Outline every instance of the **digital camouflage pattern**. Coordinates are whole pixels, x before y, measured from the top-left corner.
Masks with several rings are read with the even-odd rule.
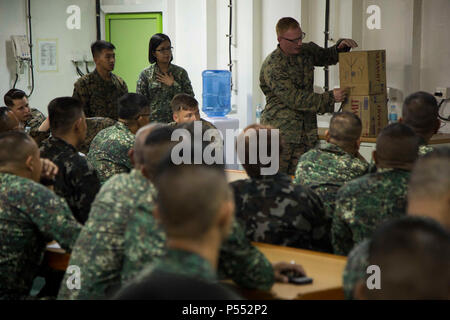
[[[139,199],[145,195],[151,195],[154,191],[153,185],[138,170],[134,169],[128,174],[120,174],[113,177],[104,184],[93,203],[89,218],[82,230],[78,239],[73,249],[69,264],[79,266],[82,274],[82,284],[80,290],[69,290],[66,286],[62,286],[58,295],[58,299],[105,299],[121,286],[121,275],[124,257],[124,235],[129,219],[133,217]],[[67,280],[70,274],[66,274],[64,278],[63,283]]]
[[[92,141],[99,132],[104,129],[108,127],[112,126],[117,122],[114,120],[109,118],[99,117],[93,117],[91,118],[86,118],[87,130],[85,142],[80,146],[79,151],[84,154],[87,155],[89,151],[90,145]]]
[[[136,93],[144,95],[149,100],[151,112],[150,117],[150,122],[169,123],[173,121],[172,110],[170,106],[170,102],[176,94],[183,93],[194,96],[194,93],[186,70],[174,64],[170,64],[169,67],[168,72],[172,74],[174,78],[174,82],[172,86],[168,86],[158,81],[156,75],[158,73],[162,73],[156,63],[154,63],[140,73],[137,83]]]
[[[359,177],[367,173],[369,167],[368,163],[345,151],[337,145],[331,143],[327,143],[307,152],[300,157],[295,174],[294,183],[307,186],[313,191],[320,196],[330,218],[334,211],[334,207],[336,194],[339,188],[349,181]]]
[[[54,186],[55,193],[61,197],[65,198],[73,214],[77,221],[83,224],[87,220],[92,203],[101,186],[97,175],[91,164],[87,161],[85,156],[81,156],[78,152],[75,147],[59,138],[53,136],[43,142],[41,148],[41,157],[49,159],[57,165],[59,169]]]
[[[354,299],[354,290],[356,285],[358,281],[366,279],[367,274],[366,271],[369,264],[369,254],[370,240],[366,238],[365,240],[356,245],[350,252],[348,256],[347,262],[343,274],[343,287],[345,299],[350,300]]]
[[[406,214],[407,200],[407,187],[410,176],[410,171],[390,168],[383,168],[374,173],[368,174],[347,183],[338,191],[336,198],[336,206],[331,229],[333,247],[335,254],[346,255],[350,252],[354,245],[359,243],[366,238],[370,238],[377,226],[386,220],[403,216]]]
[[[266,105],[261,115],[261,123],[280,129],[281,136],[286,144],[285,149],[280,159],[280,171],[293,176],[298,158],[291,162],[290,157],[297,157],[298,153],[294,149],[300,149],[304,152],[316,146],[318,142],[317,123],[317,114],[330,113],[334,111],[334,96],[332,90],[321,94],[314,93],[314,66],[335,65],[338,61],[338,41],[336,45],[326,49],[320,47],[312,42],[302,44],[300,55],[286,56],[278,46],[263,62],[260,73],[260,87],[266,97]]]
[[[204,134],[206,139],[212,139],[209,141],[215,142],[215,136],[219,137],[218,143],[222,150],[224,145],[223,139],[220,130],[219,130],[210,122],[202,118],[200,118],[200,119],[202,126],[202,130],[203,136]],[[205,134],[207,130],[211,130],[209,129],[214,130],[214,136],[210,135],[206,135]],[[180,124],[174,121],[172,122],[167,125],[174,127],[175,127]]]
[[[234,191],[236,208],[236,219],[241,222],[244,227],[247,238],[251,241],[263,242],[278,245],[328,252],[332,252],[330,234],[331,219],[326,215],[322,202],[319,197],[306,187],[293,184],[290,177],[281,173],[274,175],[235,181],[230,184]]]
[[[134,145],[135,136],[123,122],[117,122],[116,124],[101,131],[100,131],[92,141],[89,152],[87,156],[88,161],[93,165],[102,184],[111,177],[117,174],[130,172],[133,167],[129,158],[128,152]]]
[[[41,125],[45,120],[46,119],[43,113],[38,110],[34,108],[31,108],[31,116],[30,120],[26,121],[24,124],[25,131],[34,139],[38,146],[40,146],[43,140],[44,140],[49,137],[50,133],[50,130],[46,131],[40,131],[38,130]]]
[[[73,98],[80,100],[83,104],[86,117],[105,117],[117,120],[118,118],[118,99],[129,91],[123,79],[111,73],[111,81],[107,81],[102,78],[96,70],[83,76],[76,81],[74,85]]]
[[[56,240],[64,250],[70,251],[80,231],[81,226],[75,220],[65,200],[56,195],[47,188],[31,180],[7,173],[0,173],[0,299],[26,299],[32,286],[33,280],[37,274],[47,243]]]
[[[262,253],[247,240],[241,225],[237,221],[233,221],[231,232],[220,248],[218,270],[219,277],[222,279],[230,278],[237,284],[243,287],[251,289],[269,290],[273,284],[274,280],[274,275],[272,267],[270,263]],[[124,266],[122,277],[123,282],[129,281],[139,274],[148,265],[156,262],[165,254],[166,250],[165,246],[166,236],[161,227],[157,224],[152,215],[153,205],[147,202],[142,202],[135,215],[130,221],[125,234],[126,250]]]
[[[421,144],[420,146],[419,144],[419,149],[418,154],[419,156],[423,156],[433,151],[433,147],[430,146],[425,144]]]

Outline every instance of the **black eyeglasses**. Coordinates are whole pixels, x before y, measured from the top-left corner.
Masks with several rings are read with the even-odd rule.
[[[170,48],[164,48],[157,50],[155,50],[155,51],[163,53],[166,52],[171,52],[173,49],[173,47],[168,47]]]
[[[306,36],[306,33],[304,32],[303,31],[301,37],[294,39],[290,39],[283,37],[281,37],[281,38],[293,43],[298,43],[299,40],[303,40]]]

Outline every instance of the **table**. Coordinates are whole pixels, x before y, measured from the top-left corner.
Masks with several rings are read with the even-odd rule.
[[[299,285],[279,283],[275,283],[272,288],[270,293],[265,295],[261,292],[248,290],[239,290],[246,298],[253,299],[278,299],[289,300],[293,299],[312,300],[339,300],[344,299],[344,295],[342,287],[342,274],[346,264],[347,258],[344,256],[340,256],[307,250],[254,242],[253,244],[273,263],[284,261],[289,262],[293,260],[298,264],[302,265],[309,277],[313,278],[313,283],[306,285]]]

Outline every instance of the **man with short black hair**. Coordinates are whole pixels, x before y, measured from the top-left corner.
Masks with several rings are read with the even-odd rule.
[[[0,133],[4,132],[13,131],[22,131],[23,127],[14,114],[8,107],[0,107]]]
[[[407,203],[407,187],[412,169],[418,153],[418,138],[410,127],[400,123],[396,123],[388,126],[383,129],[377,138],[376,149],[372,154],[378,170],[374,173],[368,174],[349,182],[339,189],[336,198],[336,207],[331,230],[333,247],[336,254],[347,255],[354,245],[371,236],[374,229],[383,221],[405,215]]]
[[[34,279],[37,275],[46,243],[55,240],[66,250],[70,251],[77,237],[81,227],[75,220],[65,200],[56,195],[49,189],[38,183],[41,178],[53,179],[57,171],[56,167],[41,159],[39,150],[34,140],[23,132],[6,132],[0,134],[0,276],[0,299],[23,299],[28,297]]]
[[[419,91],[408,96],[403,103],[402,116],[399,121],[411,127],[419,137],[419,155],[421,156],[433,150],[433,148],[427,145],[433,135],[437,133],[440,127],[439,113],[439,109],[436,98],[427,92]]]
[[[130,172],[133,167],[128,156],[128,152],[133,146],[135,139],[135,134],[138,130],[149,122],[150,107],[147,98],[141,94],[129,93],[121,97],[118,102],[118,110],[119,120],[115,125],[107,128],[99,132],[93,140],[87,157],[95,169],[102,184],[113,175],[120,173]]]
[[[75,82],[74,86],[73,97],[79,99],[83,104],[86,117],[107,117],[116,120],[118,119],[117,107],[118,99],[129,91],[123,79],[113,73],[115,62],[115,48],[113,44],[103,40],[98,40],[91,45],[91,51],[96,67],[94,71],[82,77]]]
[[[448,300],[450,296],[450,233],[435,221],[428,218],[410,216],[388,222],[379,228],[373,235],[369,248],[368,264],[379,266],[379,280],[380,288],[370,289],[366,286],[367,280],[362,278],[355,287],[355,297],[359,299],[380,300],[412,300],[439,299]],[[371,276],[366,274],[365,278]]]
[[[369,165],[358,152],[361,140],[362,125],[360,119],[354,114],[350,112],[341,112],[333,115],[330,121],[330,127],[325,133],[326,143],[307,152],[302,155],[297,166],[294,183],[304,185],[309,187],[320,196],[329,215],[333,214],[336,194],[339,188],[349,181],[359,177],[367,173]]]
[[[42,142],[41,151],[42,156],[48,158],[54,162],[60,169],[55,181],[55,193],[65,198],[74,216],[78,222],[84,224],[88,217],[91,204],[100,188],[100,182],[94,169],[84,156],[82,156],[78,153],[78,149],[84,141],[86,136],[86,120],[81,103],[80,101],[71,97],[59,97],[51,101],[48,106],[48,112],[52,137]]]
[[[50,134],[49,127],[44,115],[38,110],[34,108],[30,108],[29,104],[28,99],[25,92],[19,89],[10,89],[4,96],[4,101],[6,106],[11,109],[23,128],[30,134],[39,146],[42,141],[47,138]]]

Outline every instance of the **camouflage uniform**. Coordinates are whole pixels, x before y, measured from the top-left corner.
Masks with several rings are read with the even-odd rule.
[[[274,281],[274,276],[272,266],[262,253],[247,240],[241,225],[237,221],[233,221],[232,229],[230,235],[223,243],[220,249],[219,257],[218,272],[220,278],[230,278],[237,284],[243,287],[252,289],[269,290]],[[166,251],[165,244],[166,237],[165,233],[152,217],[153,204],[140,201],[141,205],[138,208],[134,216],[130,221],[125,232],[125,242],[126,244],[124,262],[124,268],[122,272],[122,282],[124,283],[132,279],[136,276],[150,264],[154,263],[164,256]]]
[[[70,251],[79,233],[81,226],[75,221],[65,200],[57,196],[47,188],[31,180],[7,173],[0,173],[0,299],[19,299],[26,298],[32,286],[33,280],[37,274],[46,245],[50,241],[55,240],[65,249]]]
[[[365,240],[356,245],[351,251],[348,256],[347,262],[343,274],[343,286],[345,298],[350,300],[354,299],[353,293],[354,293],[355,286],[359,280],[364,280],[367,274],[366,271],[369,264],[368,260],[369,258],[369,254],[370,240],[366,238]]]
[[[38,130],[41,125],[45,120],[46,119],[44,115],[38,110],[32,107],[31,111],[31,115],[32,115],[31,119],[27,121],[24,123],[25,131],[29,133],[30,136],[34,139],[38,146],[40,146],[42,141],[49,137],[50,133],[50,130],[46,131],[40,131]]]
[[[369,174],[351,181],[344,185],[338,192],[336,198],[336,207],[331,229],[333,246],[335,254],[347,255],[354,245],[371,236],[376,227],[385,220],[399,217],[405,215],[407,203],[407,187],[410,176],[410,171],[390,168],[378,169],[376,173]]]
[[[55,193],[64,198],[65,198],[75,218],[82,224],[87,220],[91,206],[91,204],[100,188],[100,182],[94,169],[84,156],[82,156],[77,152],[76,148],[59,138],[53,136],[44,141],[41,147],[41,157],[49,159],[57,165],[59,169],[54,188]]]
[[[285,143],[284,149],[280,156],[280,171],[293,176],[300,155],[318,144],[317,121],[316,114],[330,113],[334,111],[334,96],[332,91],[328,91],[322,94],[313,93],[314,77],[314,66],[332,65],[338,63],[338,47],[340,40],[336,45],[326,49],[320,47],[312,42],[302,44],[300,55],[288,56],[283,53],[279,47],[266,58],[262,65],[260,73],[260,87],[266,97],[267,104],[261,115],[261,123],[278,128]]]
[[[330,142],[325,144],[307,152],[301,156],[296,170],[294,183],[310,187],[314,192],[320,196],[329,215],[332,216],[334,209],[335,198],[338,190],[344,183],[366,174],[369,166],[368,163],[348,153],[338,146]]]
[[[330,226],[332,221],[326,215],[320,198],[308,188],[298,185],[294,185],[290,177],[282,173],[274,175],[235,181],[230,184],[234,191],[236,207],[236,217],[245,227],[246,235],[249,240],[312,250],[331,252]]]
[[[89,151],[90,145],[92,141],[99,132],[104,129],[108,127],[112,126],[117,122],[114,120],[109,118],[99,117],[93,117],[91,118],[86,118],[87,130],[86,137],[85,141],[79,149],[80,152],[87,155]]]
[[[204,135],[206,131],[211,129],[215,131],[214,135],[219,137],[218,143],[222,150],[223,150],[224,143],[223,140],[220,130],[219,130],[210,122],[202,118],[200,118],[200,120],[202,124],[202,132]],[[172,122],[168,124],[170,126],[175,127],[179,124],[176,122]],[[208,140],[210,136],[207,135],[205,136]],[[215,138],[210,141],[215,142]]]
[[[79,99],[83,104],[86,117],[106,117],[117,120],[118,118],[118,109],[117,100],[122,96],[128,92],[127,86],[123,79],[111,73],[111,81],[107,81],[102,78],[96,70],[83,76],[76,81],[74,85],[73,97]]]
[[[170,106],[170,102],[176,94],[183,93],[194,96],[194,93],[186,70],[176,65],[172,64],[169,65],[168,73],[172,73],[175,82],[170,87],[158,81],[156,77],[157,72],[162,73],[156,63],[151,65],[140,73],[137,83],[136,93],[144,95],[149,99],[151,112],[150,121],[164,123],[169,123],[173,121],[172,110]]]
[[[120,279],[124,256],[124,234],[128,221],[134,214],[137,202],[142,196],[151,194],[155,188],[138,170],[134,169],[128,174],[119,174],[107,181],[103,186],[92,204],[89,218],[82,230],[71,255],[70,264],[79,266],[82,274],[82,284],[80,290],[69,290],[66,286],[62,287],[58,295],[58,299],[103,299],[120,286]],[[66,274],[63,283],[70,275]]]
[[[89,152],[87,156],[88,160],[93,166],[102,184],[111,177],[116,174],[129,172],[133,167],[127,153],[134,145],[135,136],[123,122],[117,122],[116,124],[101,131],[100,131],[92,141]]]
[[[423,138],[424,137],[419,136],[419,150],[418,154],[419,156],[423,156],[432,151],[433,151],[433,148],[427,144]]]

